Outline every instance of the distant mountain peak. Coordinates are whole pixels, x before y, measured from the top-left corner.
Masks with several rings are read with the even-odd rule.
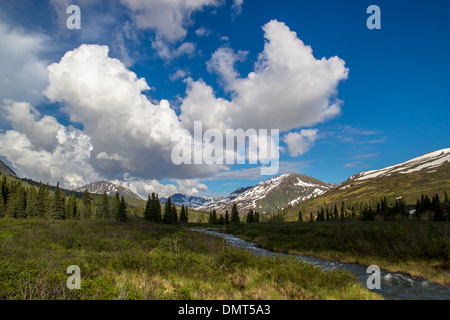
[[[287,206],[291,206],[303,201],[319,195],[331,188],[331,185],[322,181],[304,175],[292,173],[287,173],[262,181],[253,187],[245,188],[247,189],[233,199],[227,199],[211,203],[198,208],[200,210],[215,210],[219,212],[230,211],[235,203],[240,213],[245,213],[250,209],[262,212],[273,211],[283,208]]]
[[[128,198],[136,199],[139,200],[143,200],[140,196],[133,192],[129,189],[125,187],[117,185],[109,181],[105,180],[99,180],[101,181],[92,182],[86,185],[73,190],[79,192],[84,192],[86,189],[90,193],[98,194],[102,194],[106,192],[107,195],[114,196],[117,192],[121,196]]]

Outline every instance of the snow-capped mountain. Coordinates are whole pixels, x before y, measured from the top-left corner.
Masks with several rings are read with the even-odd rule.
[[[218,208],[220,208],[227,205],[230,202],[236,198],[243,193],[252,188],[252,186],[248,186],[250,187],[242,187],[235,190],[229,195],[225,197],[221,197],[217,198],[210,202],[198,207],[197,209],[203,211],[211,211],[215,209],[217,212]]]
[[[243,187],[233,191],[229,196],[213,198],[214,197],[207,197],[191,196],[183,194],[178,193],[171,196],[171,202],[179,206],[183,205],[189,208],[197,209],[201,207],[203,211],[210,206],[214,206],[220,203],[224,204],[234,199],[242,193],[252,187]],[[162,202],[166,202],[168,198],[161,198],[160,201]]]
[[[245,191],[230,201],[219,201],[197,208],[199,210],[209,211],[214,209],[219,213],[231,210],[235,203],[239,212],[243,214],[250,209],[257,211],[264,212],[274,211],[285,207],[294,205],[300,202],[320,195],[329,189],[332,185],[310,177],[298,174],[288,173],[261,182]]]
[[[407,174],[424,170],[428,170],[429,173],[436,171],[436,168],[450,161],[450,148],[444,149],[425,154],[402,163],[394,165],[377,170],[372,170],[364,172],[359,173],[350,177],[349,180],[357,181],[361,181],[374,178],[381,177],[387,177],[392,175],[396,173],[403,174]]]
[[[112,196],[116,195],[116,193],[127,198],[142,200],[142,198],[138,195],[127,188],[117,185],[109,181],[104,180],[98,181],[90,183],[86,185],[73,190],[79,192],[84,192],[86,189],[90,193],[99,194],[103,194],[105,191],[107,195]]]
[[[215,198],[209,197],[191,196],[183,194],[177,193],[170,196],[171,200],[172,203],[180,206],[183,205],[186,207],[195,209],[196,208],[211,202],[215,200]],[[162,197],[164,198],[160,198],[160,202],[164,202],[163,203],[167,202],[168,198],[169,197]]]
[[[369,203],[375,199],[387,197],[388,201],[395,201],[395,199],[401,198],[409,205],[415,204],[422,194],[427,195],[431,197],[435,194],[443,195],[450,190],[450,147],[425,154],[398,164],[395,164],[384,168],[357,173],[319,197],[305,202],[301,206],[313,212],[324,205],[332,206],[335,204],[339,205],[344,201],[355,203]]]

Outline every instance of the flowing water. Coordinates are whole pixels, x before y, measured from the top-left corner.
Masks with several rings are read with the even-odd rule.
[[[385,299],[394,300],[450,300],[450,286],[439,285],[423,278],[419,278],[399,273],[391,273],[381,269],[381,289],[372,289],[381,294]],[[372,274],[367,272],[368,266],[356,264],[325,260],[309,256],[282,253],[273,251],[259,247],[257,243],[249,242],[241,239],[231,234],[226,234],[208,230],[200,229],[191,229],[191,230],[205,233],[223,238],[232,246],[245,249],[257,255],[264,256],[271,256],[278,255],[293,256],[305,262],[319,266],[324,270],[330,270],[345,269],[357,276],[358,280],[365,286],[368,278]]]

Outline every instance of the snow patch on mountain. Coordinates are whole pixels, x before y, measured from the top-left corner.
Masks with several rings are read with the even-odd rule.
[[[98,181],[90,183],[86,185],[73,190],[79,192],[84,192],[86,189],[90,193],[97,194],[101,194],[105,193],[109,196],[114,196],[117,192],[121,196],[134,199],[142,200],[142,198],[138,195],[127,188],[115,184],[109,181],[104,180]]]
[[[364,172],[359,173],[350,177],[349,180],[360,181],[379,177],[388,176],[394,173],[406,174],[423,170],[424,169],[432,169],[450,161],[450,148],[444,149],[425,154],[421,156],[415,158],[402,163],[390,166],[377,170],[372,170]]]
[[[215,210],[218,212],[230,211],[235,203],[241,214],[250,209],[259,210],[263,212],[267,211],[276,210],[287,205],[291,206],[303,201],[322,194],[332,187],[331,185],[310,177],[291,173],[286,173],[259,183],[253,187],[243,192],[233,200],[223,199],[198,208],[200,210],[210,211]]]

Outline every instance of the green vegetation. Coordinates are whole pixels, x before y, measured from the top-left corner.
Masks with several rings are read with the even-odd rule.
[[[422,194],[427,194],[433,196],[437,194],[441,199],[445,199],[445,194],[450,188],[450,163],[446,162],[437,167],[432,170],[422,170],[409,173],[403,173],[394,172],[389,176],[382,176],[365,180],[348,180],[340,185],[315,198],[310,199],[289,208],[288,221],[296,221],[299,210],[304,213],[316,212],[322,208],[327,206],[331,208],[335,205],[340,206],[343,201],[351,206],[366,205],[375,210],[377,203],[386,198],[390,205],[394,207],[396,199],[401,198],[407,208],[414,208],[416,204],[416,200],[421,198]]]
[[[293,258],[258,257],[243,250],[227,247],[222,239],[191,231],[176,226],[151,223],[141,218],[130,218],[127,223],[118,223],[114,218],[104,219],[87,218],[63,220],[35,218],[19,219],[4,217],[0,222],[0,299],[218,299],[380,299],[378,295],[358,284],[354,276],[344,271],[324,272],[319,268],[301,262]],[[81,271],[81,290],[69,290],[65,284],[69,276],[66,271],[70,265],[78,265]]]
[[[306,223],[267,223],[238,225],[234,224],[225,227],[225,231],[249,241],[257,242],[263,247],[277,251],[316,256],[324,259],[359,263],[365,265],[377,265],[392,272],[401,272],[426,278],[441,284],[450,284],[448,273],[450,269],[450,243],[448,235],[448,222],[412,221],[366,221],[352,220],[344,222],[337,221]]]

